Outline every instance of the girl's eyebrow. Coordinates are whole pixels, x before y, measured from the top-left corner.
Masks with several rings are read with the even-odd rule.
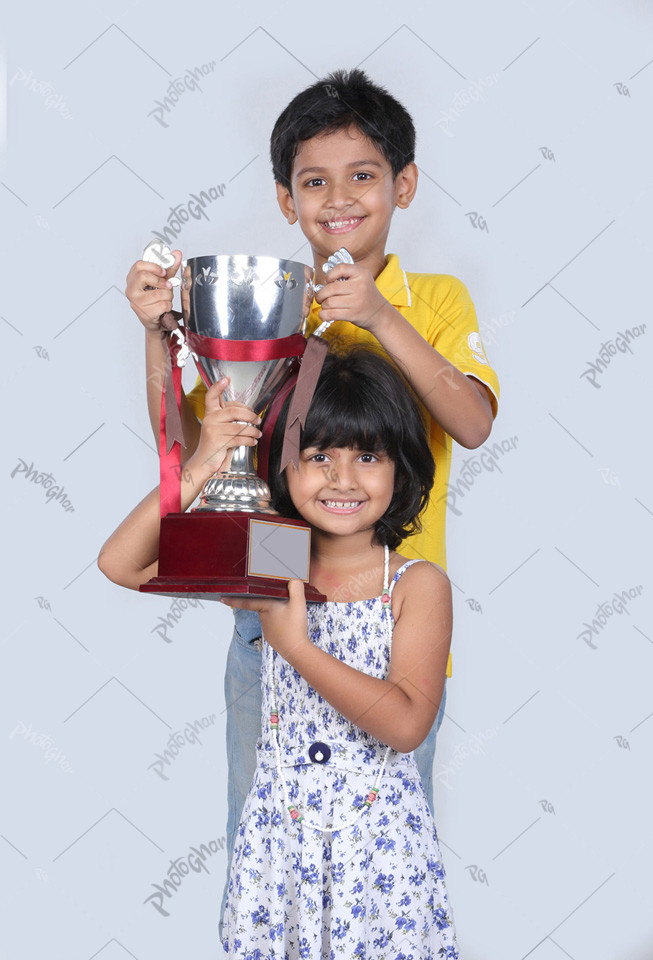
[[[346,165],[347,167],[352,168],[363,166],[374,166],[382,170],[383,166],[379,161],[371,159],[363,159],[361,160],[354,161]],[[312,167],[305,167],[298,170],[295,176],[300,177],[310,173],[323,173],[328,169],[324,167],[314,166]]]

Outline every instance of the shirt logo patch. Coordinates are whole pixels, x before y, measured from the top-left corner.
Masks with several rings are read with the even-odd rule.
[[[480,335],[478,332],[473,332],[468,335],[468,344],[471,352],[475,360],[480,363],[486,365],[490,365],[485,354]]]

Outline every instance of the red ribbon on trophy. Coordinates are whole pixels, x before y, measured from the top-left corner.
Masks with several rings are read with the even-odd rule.
[[[160,465],[160,516],[181,512],[181,446],[185,447],[181,414],[181,370],[189,351],[206,358],[230,361],[255,361],[299,357],[299,371],[291,369],[287,380],[271,404],[265,422],[259,448],[259,465],[265,479],[267,474],[270,438],[281,407],[291,389],[295,388],[288,415],[280,467],[282,471],[290,461],[296,467],[299,454],[301,427],[305,426],[306,418],[328,347],[327,342],[320,337],[312,336],[307,340],[299,333],[283,338],[247,341],[204,337],[184,328],[173,330],[168,345],[164,383],[162,394],[159,443]]]

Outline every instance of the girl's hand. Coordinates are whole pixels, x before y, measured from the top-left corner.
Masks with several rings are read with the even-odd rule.
[[[294,579],[288,582],[289,599],[243,599],[227,597],[220,602],[235,608],[251,610],[259,614],[264,638],[284,659],[291,661],[294,653],[302,646],[311,644],[307,634],[307,614],[303,581]]]
[[[346,321],[374,333],[375,329],[388,312],[396,313],[394,307],[385,299],[376,286],[371,270],[354,264],[339,264],[327,273],[325,286],[314,295],[321,308],[319,315],[320,321]]]
[[[185,469],[194,477],[205,480],[224,467],[230,450],[241,445],[255,446],[262,433],[257,426],[262,420],[252,409],[241,403],[224,401],[223,394],[229,382],[229,378],[225,377],[215,383],[207,390],[205,400],[205,416],[202,423],[199,442],[195,452],[185,465]]]
[[[125,293],[134,311],[145,328],[149,333],[169,331],[177,327],[177,320],[180,314],[172,310],[173,289],[170,280],[177,272],[182,258],[181,250],[172,251],[175,258],[174,264],[166,270],[157,264],[140,260],[133,265],[127,276]]]

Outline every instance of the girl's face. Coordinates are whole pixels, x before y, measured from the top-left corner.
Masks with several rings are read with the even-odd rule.
[[[290,496],[300,515],[315,528],[335,536],[347,536],[367,530],[373,531],[375,523],[386,513],[394,494],[395,463],[383,452],[371,453],[355,448],[338,447],[319,450],[315,447],[302,449],[297,472],[290,464],[286,475]]]

